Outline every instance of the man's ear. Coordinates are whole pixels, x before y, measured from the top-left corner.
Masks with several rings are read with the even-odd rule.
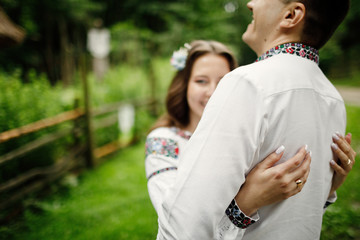
[[[284,13],[283,18],[280,24],[280,27],[285,28],[292,28],[299,25],[300,24],[304,21],[305,17],[305,12],[306,10],[305,5],[299,2],[291,2]]]

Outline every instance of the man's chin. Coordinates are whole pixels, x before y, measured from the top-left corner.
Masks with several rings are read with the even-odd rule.
[[[247,44],[247,45],[251,47],[251,40],[250,40],[248,32],[247,31],[243,33],[242,38],[243,42]]]

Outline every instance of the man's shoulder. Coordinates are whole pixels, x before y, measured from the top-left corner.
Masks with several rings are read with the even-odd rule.
[[[312,89],[321,92],[327,92],[336,95],[336,94],[332,85],[317,64],[307,59],[304,59],[297,56],[282,54],[280,54],[264,60],[239,67],[230,73],[227,78],[236,81],[246,81],[250,84],[263,92],[264,96],[271,95],[282,92],[303,89],[301,90]]]

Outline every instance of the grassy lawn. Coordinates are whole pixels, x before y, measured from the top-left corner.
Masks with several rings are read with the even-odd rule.
[[[157,228],[157,218],[147,194],[146,181],[144,174],[144,143],[140,142],[136,145],[122,151],[111,157],[103,164],[97,168],[83,173],[78,180],[78,185],[72,178],[73,187],[61,188],[61,191],[42,201],[34,201],[26,212],[21,220],[9,226],[0,226],[0,239],[38,240],[65,239],[79,240],[92,239],[139,239],[143,240],[156,238]],[[360,163],[357,163],[344,185],[338,192],[338,201],[329,207],[324,217],[322,236],[322,240],[341,239],[360,239],[360,190]],[[360,128],[359,124],[360,114],[360,108],[348,106],[348,131],[353,132],[353,145],[360,153]]]
[[[328,207],[328,209],[325,214],[323,222],[322,235],[321,240],[356,239],[360,239],[360,190],[359,192],[360,184],[360,131],[360,107],[347,106],[348,120],[347,130],[353,134],[353,140],[352,145],[358,153],[356,159],[357,161],[343,186],[337,191],[338,195],[338,199],[336,203]]]
[[[120,152],[98,168],[87,172],[80,177],[78,186],[62,191],[51,198],[41,202],[36,203],[36,211],[33,206],[26,212],[23,221],[13,224],[10,228],[0,227],[0,239],[19,239],[23,240],[40,239],[49,240],[70,239],[74,240],[103,239],[132,239],[137,240],[155,239],[157,231],[157,217],[147,194],[146,181],[144,170],[144,143],[140,142],[136,145]]]

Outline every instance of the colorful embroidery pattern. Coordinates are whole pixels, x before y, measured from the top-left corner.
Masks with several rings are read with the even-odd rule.
[[[147,180],[148,180],[152,177],[159,174],[160,173],[167,172],[165,171],[177,170],[177,167],[170,167],[162,169],[161,169],[155,172],[154,172],[148,176]]]
[[[300,56],[300,57],[308,59],[315,62],[315,63],[319,64],[319,51],[316,49],[312,47],[299,43],[288,43],[286,44],[282,44],[273,48],[266,52],[257,59],[256,62],[263,60],[278,54],[282,53]]]
[[[238,227],[244,229],[256,222],[257,221],[253,220],[245,215],[239,208],[235,202],[235,200],[232,200],[232,201],[228,207],[225,212],[228,217],[233,224]]]
[[[148,138],[145,145],[146,149],[146,157],[151,154],[161,155],[172,158],[176,159],[178,158],[179,150],[177,142],[171,139],[163,138]]]
[[[192,134],[190,132],[184,131],[176,127],[172,127],[170,128],[172,132],[173,130],[173,132],[181,137],[186,139],[189,140]]]

